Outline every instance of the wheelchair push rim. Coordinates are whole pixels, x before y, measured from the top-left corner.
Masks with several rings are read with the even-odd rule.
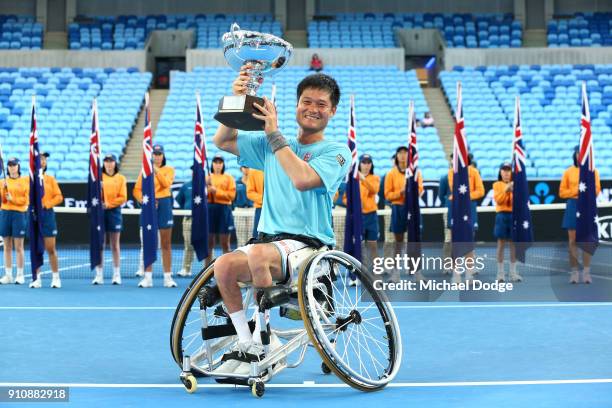
[[[397,375],[402,357],[401,337],[398,323],[392,308],[384,295],[374,290],[370,279],[363,272],[361,263],[349,255],[339,251],[329,251],[313,256],[300,270],[298,294],[300,308],[305,326],[313,344],[326,365],[343,381],[352,387],[364,391],[374,391],[384,387]],[[340,267],[350,268],[361,282],[360,287],[348,287],[340,271]]]

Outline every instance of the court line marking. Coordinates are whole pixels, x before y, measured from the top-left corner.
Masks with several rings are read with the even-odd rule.
[[[388,384],[387,387],[396,388],[445,387],[467,387],[500,386],[543,385],[593,384],[612,384],[612,378],[608,379],[580,379],[558,380],[529,380],[507,381],[461,381],[439,382],[397,382]],[[149,383],[134,384],[82,383],[0,383],[0,387],[59,387],[82,388],[185,388],[180,384],[163,384]],[[342,383],[316,383],[313,381],[305,381],[302,383],[266,384],[266,388],[351,388],[347,385]],[[237,386],[230,384],[198,384],[198,388],[233,388]]]
[[[393,309],[450,309],[473,308],[547,308],[570,307],[608,307],[612,306],[612,302],[600,302],[596,303],[558,303],[526,304],[470,304],[448,305],[394,305]],[[0,306],[0,310],[81,310],[104,311],[121,310],[130,311],[147,310],[145,311],[158,310],[175,310],[177,307],[157,306]]]

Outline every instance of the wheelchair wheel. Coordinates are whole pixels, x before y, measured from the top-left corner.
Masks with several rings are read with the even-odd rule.
[[[203,376],[203,370],[212,370],[218,365],[223,354],[229,350],[237,340],[237,335],[220,336],[207,341],[203,340],[203,330],[204,325],[210,328],[222,330],[227,324],[231,325],[228,314],[220,297],[211,305],[203,307],[201,298],[203,291],[215,286],[214,271],[214,262],[199,273],[190,284],[184,293],[176,309],[171,327],[170,344],[173,357],[177,364],[182,367],[183,356],[190,356],[193,374],[197,376]],[[242,289],[244,304],[249,304],[252,294],[252,289]]]
[[[374,289],[370,278],[365,274],[359,261],[341,251],[328,251],[314,256],[304,263],[300,271],[298,292],[300,308],[305,326],[313,344],[318,351],[325,365],[343,381],[352,387],[364,391],[374,391],[385,387],[396,375],[399,369],[402,354],[401,337],[396,317],[386,297]],[[344,278],[350,271],[354,273],[362,285],[351,288]]]

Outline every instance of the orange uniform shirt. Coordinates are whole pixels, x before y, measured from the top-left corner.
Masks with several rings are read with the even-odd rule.
[[[29,204],[29,177],[20,177],[15,179],[11,178],[0,180],[1,209],[6,210],[10,210],[22,212],[26,212]],[[11,197],[11,201],[8,200],[8,193]]]
[[[171,197],[171,187],[174,180],[175,174],[174,168],[167,166],[156,169],[154,181],[155,187],[155,195],[156,199]],[[138,202],[142,202],[142,174],[140,174],[134,187],[133,192],[134,197]]]
[[[247,188],[246,194],[249,200],[253,201],[255,208],[261,208],[263,203],[264,181],[264,176],[263,171],[254,169],[250,169],[246,188]]]
[[[476,200],[484,197],[485,192],[483,182],[481,177],[477,169],[472,166],[468,166],[468,170],[470,197],[471,200]],[[449,186],[451,193],[449,197],[452,201],[453,181],[453,169],[451,168],[448,173],[448,178]]]
[[[360,196],[362,208],[362,213],[367,214],[373,212],[377,210],[377,205],[375,199],[380,189],[380,177],[372,174],[368,174],[364,179],[360,180]],[[346,192],[343,195],[343,202],[346,206],[347,201],[346,196]]]
[[[62,203],[64,198],[58,184],[56,180],[53,176],[44,173],[44,194],[42,198],[42,204],[44,209],[50,209]]]
[[[405,190],[405,184],[406,182],[405,173],[400,171],[397,167],[393,167],[387,174],[385,177],[384,186],[384,193],[385,199],[396,205],[404,205],[405,199],[403,193]],[[419,197],[423,194],[424,190],[423,183],[422,174],[419,170],[417,178]]]
[[[126,179],[123,175],[116,173],[112,176],[103,173],[102,177],[103,189],[103,199],[107,210],[108,209],[112,209],[122,206],[127,200],[127,183]]]
[[[223,174],[210,174],[210,182],[216,189],[215,193],[208,192],[208,202],[218,204],[230,205],[236,197],[236,186],[234,178],[229,174],[225,173]]]
[[[513,193],[505,191],[508,183],[502,181],[498,181],[493,184],[494,195],[494,199],[496,203],[496,212],[512,212],[512,207]]]
[[[564,172],[559,188],[559,197],[563,199],[577,199],[578,195],[579,175],[579,167],[571,166]],[[596,196],[601,192],[601,185],[600,181],[599,172],[595,169],[595,174]]]

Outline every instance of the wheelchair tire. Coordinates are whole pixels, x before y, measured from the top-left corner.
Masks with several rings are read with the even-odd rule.
[[[183,355],[190,355],[192,359],[206,351],[205,342],[202,338],[202,317],[198,295],[205,286],[214,282],[214,262],[207,267],[203,269],[194,278],[185,291],[177,307],[172,321],[170,337],[170,343],[172,355],[178,366],[182,368]],[[209,326],[221,324],[225,325],[229,322],[227,313],[221,301],[208,309],[207,320]],[[212,352],[213,361],[217,361],[235,342],[238,336],[232,335],[217,339],[227,344],[219,349],[215,347]],[[200,360],[192,361],[193,375],[197,377],[204,376],[201,366],[206,368],[209,356],[207,355]],[[243,298],[247,290],[243,290]]]
[[[210,282],[214,274],[213,263],[207,267],[204,268],[196,275],[183,294],[175,311],[171,326],[170,344],[173,358],[178,365],[182,367],[183,353],[183,349],[181,340],[185,326],[185,322],[189,313],[189,311],[197,300],[197,295],[203,286]]]
[[[312,343],[317,350],[326,366],[348,385],[362,391],[375,391],[383,388],[396,376],[401,362],[402,354],[401,336],[398,323],[390,304],[385,297],[374,289],[370,278],[365,274],[359,261],[341,251],[329,251],[323,253],[315,254],[304,263],[300,270],[298,286],[298,294],[299,304],[305,327]],[[344,279],[350,269],[361,282],[360,289],[348,286]],[[322,292],[327,301],[320,301]]]

